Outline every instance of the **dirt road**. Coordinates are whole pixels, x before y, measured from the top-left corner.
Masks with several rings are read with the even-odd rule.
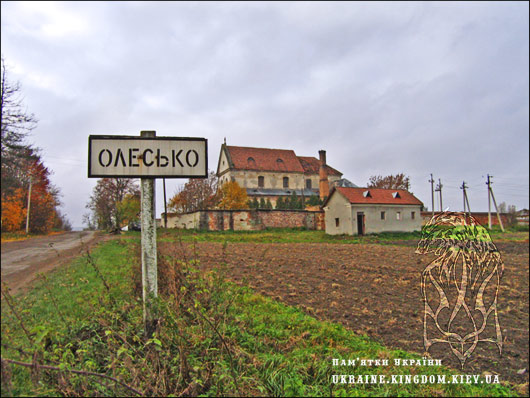
[[[7,283],[13,293],[26,286],[35,278],[38,273],[48,271],[69,261],[97,242],[106,238],[93,231],[76,231],[61,234],[28,239],[20,241],[7,242],[1,243],[1,277],[3,282]]]

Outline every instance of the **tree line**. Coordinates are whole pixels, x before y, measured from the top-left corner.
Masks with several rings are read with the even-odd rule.
[[[230,181],[220,185],[216,174],[211,170],[206,178],[191,178],[168,200],[168,212],[182,213],[210,209],[238,210],[243,209],[303,209],[307,206],[321,206],[324,202],[316,195],[302,198],[293,191],[290,196],[279,197],[274,207],[269,198],[249,198],[245,190],[235,181]],[[120,178],[99,178],[86,207],[90,211],[84,215],[84,222],[89,229],[118,230],[125,226],[139,221],[140,213],[140,190],[136,179]],[[395,175],[370,177],[368,187],[373,188],[402,189],[409,189],[409,178],[402,173]]]
[[[40,149],[33,146],[27,142],[28,137],[37,126],[38,121],[35,115],[26,111],[23,102],[20,82],[10,82],[3,56],[1,62],[1,169],[1,232],[14,232],[24,230],[34,233],[47,233],[54,229],[70,230],[71,226],[65,215],[60,212],[60,190],[50,182],[51,171],[43,162]]]

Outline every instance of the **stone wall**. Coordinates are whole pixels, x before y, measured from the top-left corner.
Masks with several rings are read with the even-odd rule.
[[[196,229],[213,231],[230,230],[262,230],[266,228],[306,228],[312,230],[324,230],[324,211],[284,210],[273,210],[261,209],[259,210],[204,210],[191,213],[177,214],[168,214],[168,228],[175,228]]]
[[[488,227],[488,212],[471,212],[472,216],[482,225]],[[432,212],[428,211],[429,212],[421,212],[422,217],[423,219],[423,223],[426,224],[430,220],[432,216]],[[500,213],[501,218],[504,228],[509,224],[509,215],[505,213]],[[491,215],[491,221],[492,225],[499,225],[499,221],[496,213],[492,212]],[[441,213],[439,212],[435,212],[435,216]]]

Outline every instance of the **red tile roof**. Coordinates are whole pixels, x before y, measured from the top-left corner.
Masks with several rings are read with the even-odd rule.
[[[289,150],[247,147],[227,146],[226,147],[231,168],[242,170],[248,170],[286,172],[298,172],[308,174],[318,174],[320,163],[318,159],[313,157],[298,157],[293,150]],[[327,165],[328,175],[341,175],[343,174]]]
[[[307,174],[319,174],[320,162],[318,158],[312,157],[306,157],[298,156],[299,161]],[[326,164],[326,168],[329,175],[333,175],[342,176],[342,173],[333,168]]]
[[[406,205],[423,205],[423,203],[408,191],[400,189],[361,188],[356,188],[336,187],[336,190],[344,196],[351,204],[383,204]],[[370,196],[365,196],[365,191],[369,191]],[[399,197],[394,197],[396,192],[399,192]]]
[[[233,168],[238,169],[249,170],[293,172],[305,172],[297,158],[293,150],[288,150],[246,147],[226,146]]]

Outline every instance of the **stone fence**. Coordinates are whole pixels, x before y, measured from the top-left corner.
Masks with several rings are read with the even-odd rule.
[[[482,225],[488,227],[488,212],[472,212],[471,215]],[[504,228],[509,224],[509,214],[505,213],[500,213],[501,218]],[[429,212],[420,212],[423,219],[424,224],[430,220],[432,216],[432,212],[428,211]],[[492,225],[499,225],[499,221],[496,213],[492,212],[491,215],[491,219]],[[441,213],[436,211],[435,216]]]
[[[229,230],[242,231],[262,230],[266,228],[305,228],[311,230],[325,230],[324,215],[324,211],[290,210],[264,209],[252,209],[250,210],[203,210],[194,212],[178,214],[174,213],[169,213],[167,218],[168,228],[196,229],[200,230],[217,231]]]

